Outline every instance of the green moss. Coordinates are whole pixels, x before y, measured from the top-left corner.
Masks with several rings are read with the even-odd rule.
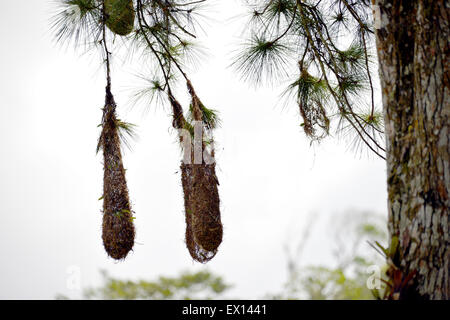
[[[135,13],[132,0],[105,0],[105,10],[107,17],[106,22],[106,26],[113,32],[119,35],[124,36],[129,34],[133,31],[135,17]]]

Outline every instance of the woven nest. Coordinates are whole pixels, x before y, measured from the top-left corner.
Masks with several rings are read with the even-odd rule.
[[[221,222],[220,209],[220,200],[218,190],[218,180],[215,171],[215,164],[207,164],[203,162],[202,164],[190,164],[183,163],[181,167],[185,209],[186,229],[185,237],[186,245],[191,256],[195,260],[201,263],[205,263],[211,260],[215,256],[222,241],[223,235],[223,227]],[[184,117],[182,107],[169,90],[169,100],[172,106],[173,112],[173,127],[177,129],[184,129],[188,128],[189,124]],[[196,95],[190,81],[187,82],[189,92],[192,98],[192,109],[194,119],[201,120],[202,113],[199,107],[202,104]],[[180,142],[183,142],[183,137],[180,135]],[[193,159],[193,155],[191,155],[191,163]]]
[[[103,118],[103,129],[99,141],[99,147],[103,150],[104,162],[104,179],[103,202],[103,215],[102,236],[104,247],[109,256],[117,260],[124,259],[133,247],[135,235],[135,231],[125,175],[120,147],[120,142],[117,125],[117,120],[115,114],[115,105],[111,96],[110,103],[105,106]]]
[[[186,221],[186,245],[193,259],[199,262],[204,263],[212,259],[215,255],[222,241],[223,233],[223,228],[220,215],[220,202],[218,190],[218,181],[215,172],[215,164],[181,164],[182,178],[182,183],[184,194]]]
[[[133,30],[135,17],[135,13],[132,0],[105,0],[105,7],[106,19],[105,24],[110,30],[116,34],[123,36],[130,34]]]

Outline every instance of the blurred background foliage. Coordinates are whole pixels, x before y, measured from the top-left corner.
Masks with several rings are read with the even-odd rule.
[[[224,282],[222,278],[208,271],[202,271],[194,273],[190,272],[182,272],[178,277],[167,277],[161,276],[155,281],[149,281],[143,280],[137,281],[121,280],[112,278],[107,272],[102,271],[103,281],[103,285],[98,288],[90,288],[84,291],[84,297],[87,299],[149,299],[161,300],[176,299],[186,300],[195,299],[212,299],[217,298],[229,288],[231,287]]]
[[[376,241],[380,243],[387,243],[387,237],[386,221],[382,216],[368,212],[356,212],[350,211],[340,216],[338,221],[330,220],[328,228],[328,237],[324,237],[324,241],[330,242],[330,249],[334,258],[334,265],[330,266],[320,265],[302,265],[303,251],[308,242],[309,234],[316,220],[312,219],[303,233],[303,237],[293,251],[290,243],[286,247],[288,254],[288,279],[283,288],[282,292],[271,297],[275,299],[339,300],[364,300],[375,299],[374,293],[367,286],[368,278],[374,274],[367,269],[371,266],[379,266],[382,275],[385,269],[385,259],[370,245]]]
[[[366,300],[375,299],[374,295],[367,285],[367,280],[372,274],[367,268],[376,264],[383,272],[385,268],[385,261],[382,256],[373,249],[370,244],[376,241],[380,243],[387,243],[386,221],[382,216],[368,212],[349,212],[340,216],[339,221],[330,221],[327,234],[324,238],[330,245],[330,249],[335,261],[334,265],[302,265],[302,258],[303,252],[308,243],[309,236],[317,219],[311,218],[298,242],[285,244],[287,259],[288,276],[287,280],[278,293],[268,293],[263,299],[295,299],[318,300]],[[111,276],[105,271],[101,271],[103,282],[100,287],[84,289],[83,299],[100,299],[105,300],[124,299],[152,299],[159,300],[178,299],[185,300],[202,299],[238,299],[240,298],[226,295],[234,285],[228,283],[220,276],[208,270],[198,272],[183,271],[178,276],[172,277],[161,276],[154,280],[140,280],[134,281],[117,279]],[[67,297],[60,295],[56,299],[67,299]]]

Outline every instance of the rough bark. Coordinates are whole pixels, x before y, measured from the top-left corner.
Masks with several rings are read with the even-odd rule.
[[[389,230],[391,238],[398,239],[399,244],[395,253],[390,257],[396,273],[390,273],[397,284],[391,297],[398,299],[450,299],[449,259],[450,255],[448,208],[448,200],[450,179],[449,164],[449,116],[450,112],[449,89],[449,25],[450,11],[449,3],[444,0],[420,0],[416,1],[398,0],[375,0],[375,9],[379,11],[379,29],[377,29],[377,46],[379,58],[387,141],[387,155]]]

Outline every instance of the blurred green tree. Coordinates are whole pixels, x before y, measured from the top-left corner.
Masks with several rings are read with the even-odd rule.
[[[101,271],[103,279],[103,285],[97,288],[89,288],[84,291],[84,299],[91,299],[114,300],[116,299],[131,300],[141,299],[160,300],[177,300],[208,299],[214,299],[218,298],[232,286],[224,282],[222,278],[208,271],[192,272],[182,272],[179,276],[173,277],[167,277],[161,276],[157,279],[153,281],[143,280],[133,281],[116,279],[110,276],[105,270]]]
[[[367,300],[374,299],[383,293],[370,289],[367,285],[368,278],[373,274],[369,267],[375,266],[380,272],[380,291],[384,291],[383,276],[386,269],[384,257],[371,248],[371,244],[376,242],[387,243],[386,221],[381,216],[366,212],[350,212],[341,216],[338,221],[331,221],[330,226],[332,237],[332,243],[334,244],[333,253],[336,262],[335,266],[310,265],[301,267],[301,255],[307,243],[312,224],[308,224],[299,243],[294,252],[287,246],[288,256],[288,280],[284,286],[282,293],[274,295],[273,299],[297,299],[320,300]]]

